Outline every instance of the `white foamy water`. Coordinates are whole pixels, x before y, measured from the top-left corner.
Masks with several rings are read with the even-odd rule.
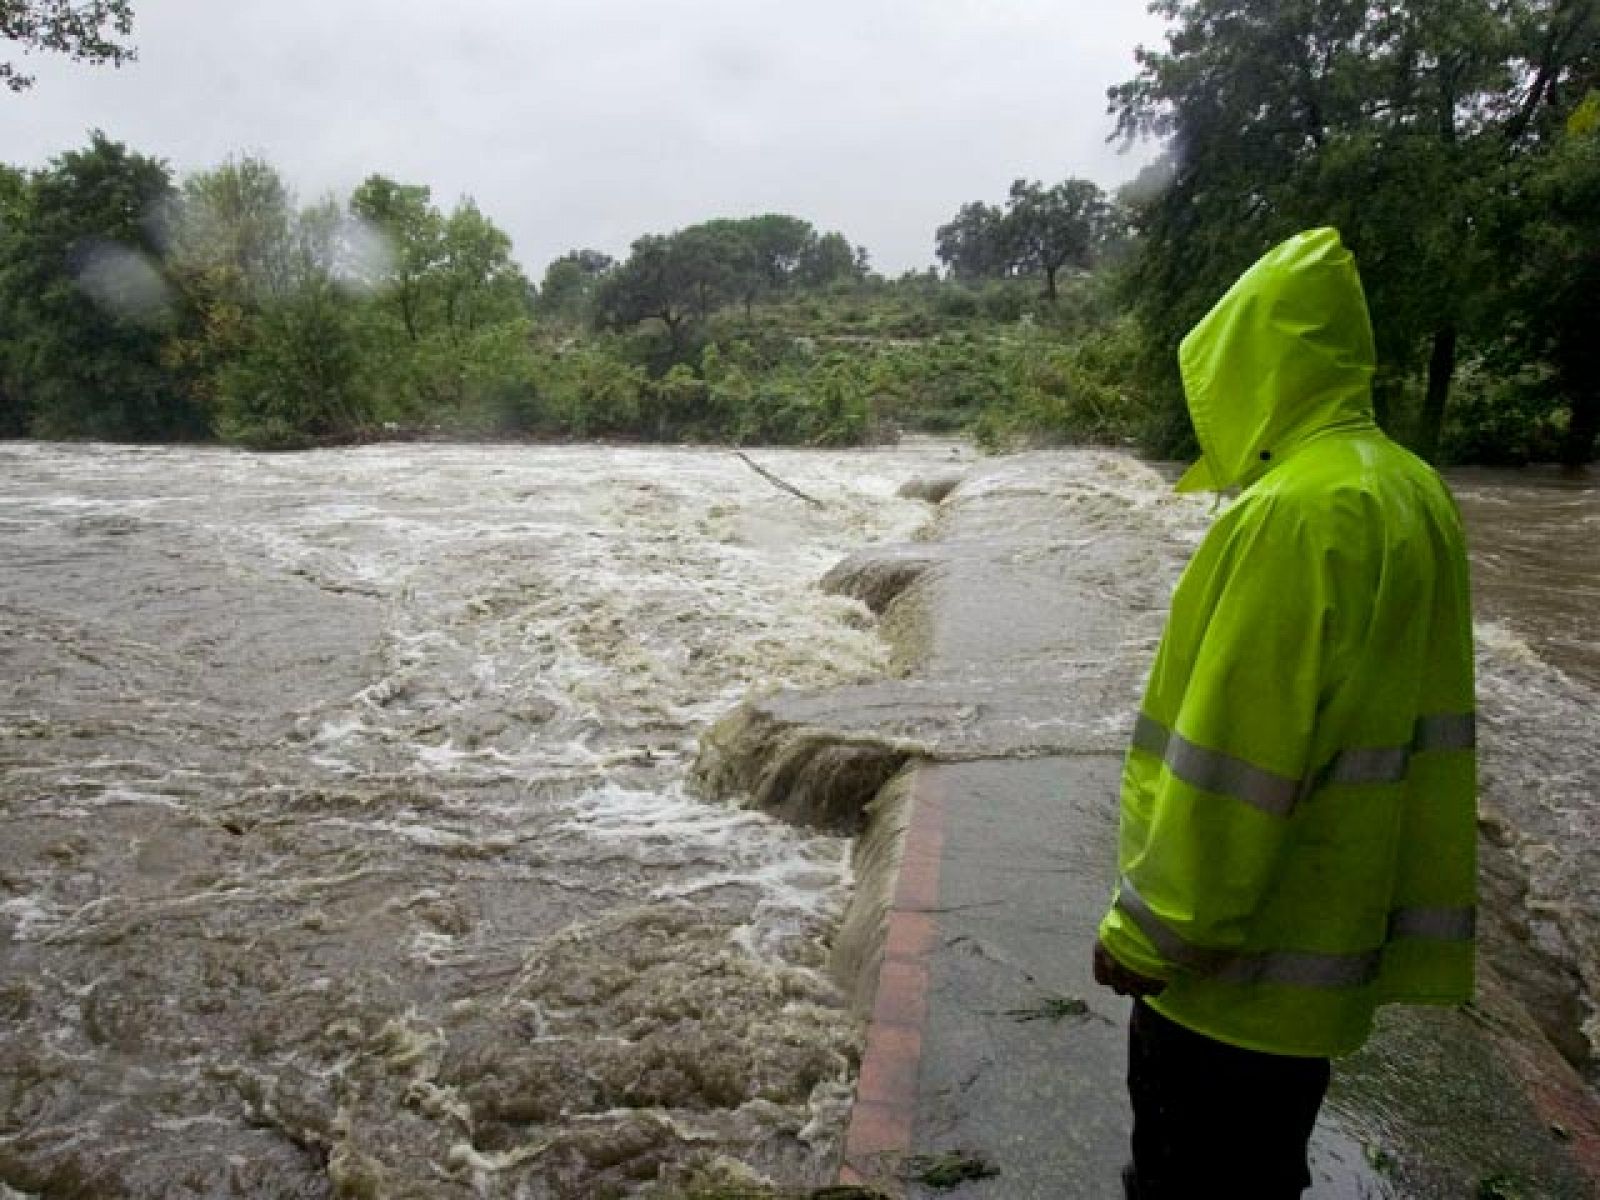
[[[860,452],[755,451],[759,463],[823,502],[807,506],[722,450],[611,447],[391,446],[271,458],[204,449],[0,445],[0,616],[7,669],[0,687],[0,931],[4,936],[5,1067],[25,1084],[0,1119],[0,1168],[32,1186],[103,1177],[111,1194],[169,1196],[172,1178],[192,1177],[212,1193],[275,1195],[273,1178],[384,1195],[573,1195],[638,1188],[724,1156],[801,1183],[827,1170],[853,1073],[857,1032],[819,968],[849,887],[848,843],[687,795],[686,770],[704,728],[750,690],[854,683],[880,674],[887,654],[864,607],[814,587],[825,569],[862,543],[910,538],[930,512],[895,490],[966,452],[927,443]],[[58,1093],[49,1082],[70,1068],[76,1086]]]

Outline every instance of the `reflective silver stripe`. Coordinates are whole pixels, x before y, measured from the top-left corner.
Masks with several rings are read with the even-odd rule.
[[[1300,788],[1300,782],[1255,766],[1237,757],[1195,745],[1142,713],[1135,726],[1133,745],[1162,759],[1173,775],[1199,789],[1236,798],[1273,815],[1285,816],[1292,811]]]
[[[1308,792],[1327,784],[1381,784],[1402,782],[1406,777],[1411,756],[1418,753],[1466,750],[1475,747],[1475,718],[1473,713],[1422,716],[1415,722],[1411,741],[1405,746],[1348,749],[1340,752],[1315,778]]]
[[[1376,978],[1381,962],[1379,950],[1347,955],[1281,951],[1247,955],[1193,945],[1173,930],[1152,911],[1125,876],[1120,882],[1116,904],[1128,915],[1167,961],[1203,976],[1233,983],[1281,983],[1310,988],[1331,989],[1363,986]]]
[[[1125,876],[1119,882],[1116,905],[1124,911],[1150,940],[1160,954],[1168,961],[1203,975],[1211,975],[1226,966],[1235,957],[1231,952],[1209,949],[1193,945],[1174,931],[1152,911]]]
[[[1241,956],[1217,973],[1216,977],[1231,983],[1279,983],[1312,988],[1331,989],[1359,987],[1376,980],[1381,964],[1381,952],[1373,951],[1349,955],[1340,955],[1279,951],[1260,955]]]
[[[1397,783],[1405,780],[1412,754],[1473,749],[1475,745],[1475,716],[1468,713],[1422,716],[1414,723],[1412,741],[1402,746],[1350,748],[1339,752],[1329,763],[1305,781],[1294,781],[1229,754],[1195,745],[1148,716],[1140,713],[1135,727],[1132,745],[1162,759],[1174,776],[1204,791],[1231,796],[1273,815],[1288,816],[1300,800],[1326,785],[1364,785]]]
[[[1317,777],[1318,786],[1326,784],[1359,784],[1399,782],[1405,778],[1410,755],[1410,747],[1389,747],[1342,750]]]
[[[1419,718],[1415,726],[1411,749],[1416,752],[1465,750],[1475,748],[1475,715],[1471,713],[1431,715]]]
[[[1454,908],[1435,908],[1414,907],[1394,910],[1390,915],[1388,926],[1389,939],[1410,938],[1449,941],[1469,941],[1473,939],[1476,925],[1474,909],[1470,907]]]

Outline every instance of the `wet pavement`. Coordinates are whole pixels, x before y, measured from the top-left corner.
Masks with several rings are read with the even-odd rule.
[[[1123,1080],[1128,1002],[1092,984],[1090,950],[1112,881],[1120,750],[1185,540],[1181,523],[1137,505],[1115,514],[1116,495],[1027,485],[1028,463],[983,467],[943,505],[931,546],[889,552],[893,564],[924,560],[920,573],[892,568],[899,597],[875,596],[929,723],[888,740],[911,761],[899,786],[910,793],[875,990],[860,998],[872,1013],[841,1176],[899,1196],[1110,1198],[1118,1196],[1130,1121]],[[1313,1140],[1314,1200],[1593,1196],[1600,1173],[1600,1107],[1575,1070],[1555,1051],[1491,968],[1484,971],[1478,1000],[1467,1011],[1388,1010],[1367,1050],[1336,1065],[1334,1087]],[[999,696],[1028,696],[1029,722]],[[1054,680],[1059,711],[1040,711]],[[883,581],[862,563],[857,578]]]

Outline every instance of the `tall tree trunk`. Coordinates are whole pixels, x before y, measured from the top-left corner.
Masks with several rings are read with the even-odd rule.
[[[1447,310],[1443,316],[1443,323],[1435,330],[1429,362],[1426,392],[1417,435],[1416,451],[1429,463],[1437,461],[1448,397],[1456,361],[1458,332],[1453,312]],[[1438,135],[1443,146],[1453,147],[1457,140],[1455,110],[1457,102],[1457,75],[1464,66],[1459,57],[1454,60],[1442,59],[1438,69]],[[1464,245],[1466,232],[1461,213],[1457,212],[1452,223],[1462,237],[1459,243]],[[1446,296],[1446,304],[1453,304],[1454,296]]]
[[[1429,362],[1427,386],[1417,438],[1417,451],[1427,461],[1434,462],[1437,458],[1448,397],[1456,361],[1458,330],[1453,322],[1440,327],[1435,333]]]

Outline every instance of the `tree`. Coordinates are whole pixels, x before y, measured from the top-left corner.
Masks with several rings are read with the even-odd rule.
[[[647,235],[633,242],[629,258],[605,279],[596,297],[601,323],[622,329],[654,318],[662,323],[675,350],[680,347],[684,323],[691,319],[700,320],[741,294],[740,285],[748,281],[754,268],[748,245],[726,222],[692,226],[668,235]]]
[[[65,54],[74,60],[117,66],[136,57],[133,49],[118,39],[131,35],[133,18],[131,0],[0,0],[0,38],[19,44],[25,53],[41,51]],[[0,82],[16,93],[31,87],[35,80],[8,62],[0,62]]]
[[[597,319],[603,325],[621,329],[654,319],[665,327],[673,352],[680,350],[686,322],[702,321],[718,309],[740,302],[748,309],[756,299],[803,287],[823,286],[844,279],[859,279],[866,271],[865,251],[853,247],[839,232],[818,236],[810,223],[778,213],[751,218],[710,220],[664,235],[648,235],[634,242],[629,258],[607,275],[596,292]]]
[[[511,258],[512,240],[480,211],[472,198],[463,199],[444,222],[439,243],[439,258],[430,282],[437,288],[442,327],[458,340],[483,327],[526,315],[530,288],[518,264]]]
[[[937,229],[935,236],[935,247],[938,258],[957,278],[968,280],[1000,277],[1008,273],[1012,266],[1003,233],[1004,214],[996,207],[980,202],[970,202],[962,206],[953,220]]]
[[[617,265],[609,255],[589,249],[570,251],[549,263],[538,289],[534,308],[541,316],[577,323],[581,322],[589,315],[597,286]]]
[[[793,283],[807,255],[817,243],[817,233],[808,221],[782,214],[767,214],[738,222],[748,243],[752,273],[763,292],[774,293],[783,291]]]
[[[1529,218],[1515,223],[1508,259],[1518,265],[1510,281],[1521,318],[1508,326],[1510,339],[1531,357],[1548,363],[1568,403],[1568,421],[1560,452],[1563,463],[1577,466],[1593,459],[1600,430],[1600,340],[1594,336],[1594,298],[1600,295],[1600,91],[1591,90],[1569,119],[1548,154],[1531,164],[1525,183]]]
[[[395,256],[372,253],[370,229],[331,197],[302,209],[276,169],[262,159],[245,157],[187,178],[169,217],[168,269],[183,298],[187,317],[168,337],[162,357],[174,387],[185,390],[222,438],[264,448],[285,448],[321,438],[347,436],[373,420],[377,380],[393,357],[371,337],[367,292],[388,283]]]
[[[853,246],[843,233],[835,231],[813,238],[803,251],[793,275],[794,282],[801,287],[824,287],[839,283],[861,281],[869,272],[868,254],[865,247]]]
[[[629,257],[603,282],[595,298],[600,324],[614,328],[625,328],[651,319],[660,320],[675,348],[678,344],[680,327],[690,314],[692,297],[673,235],[644,235],[632,244]]]
[[[499,406],[499,421],[520,402],[512,394],[527,387],[526,330],[512,327],[531,316],[532,289],[511,255],[511,240],[467,197],[446,217],[432,204],[430,189],[373,175],[351,197],[349,209],[369,235],[375,233],[384,247],[378,267],[364,281],[373,298],[367,306],[365,333],[371,343],[364,376],[379,388],[393,418],[413,419]]]
[[[295,219],[292,195],[276,169],[262,159],[248,156],[191,176],[184,182],[171,229],[168,259],[176,267],[222,274],[240,295],[263,300],[282,293],[289,284],[288,246]]]
[[[362,386],[359,343],[354,324],[354,303],[342,271],[350,228],[340,205],[331,198],[295,213],[282,246],[282,288],[252,314],[240,343],[219,366],[214,427],[224,438],[260,448],[289,448],[317,438],[346,436],[370,422],[372,395]]]
[[[11,255],[11,232],[23,218],[25,205],[29,198],[30,180],[23,171],[0,164],[0,318],[6,315],[4,290],[5,266]],[[27,432],[27,417],[17,385],[11,377],[12,369],[6,342],[0,342],[0,437],[17,436]]]
[[[291,194],[276,170],[262,159],[246,157],[188,177],[168,215],[167,269],[184,303],[186,317],[165,343],[162,360],[199,409],[214,414],[221,369],[246,347],[262,311],[290,296],[294,285],[291,245],[297,215]]]
[[[1372,5],[1345,0],[1282,4],[1261,0],[1157,0],[1153,9],[1173,22],[1165,50],[1139,50],[1139,75],[1109,93],[1120,135],[1170,138],[1168,187],[1134,211],[1140,240],[1130,283],[1176,430],[1183,419],[1173,363],[1177,340],[1234,277],[1271,243],[1306,225],[1338,223],[1362,264],[1379,343],[1380,382],[1405,374],[1426,358],[1427,385],[1417,442],[1425,454],[1436,446],[1462,336],[1486,310],[1466,301],[1490,293],[1505,264],[1494,262],[1482,234],[1508,167],[1537,135],[1540,112],[1569,86],[1573,65],[1594,38],[1595,0],[1454,0],[1449,4]]]
[[[389,251],[389,277],[377,282],[388,287],[408,339],[414,343],[420,339],[425,323],[424,309],[430,276],[440,267],[444,253],[444,220],[431,201],[430,188],[420,185],[404,185],[377,174],[368,177],[354,192],[348,205],[353,215],[370,223],[386,240]]]
[[[36,435],[97,437],[136,440],[204,434],[205,420],[190,404],[171,396],[160,357],[164,338],[174,319],[171,290],[161,265],[157,216],[174,197],[169,172],[163,162],[136,154],[95,131],[86,149],[64,154],[30,179],[20,193],[14,178],[7,186],[6,219],[0,234],[0,324],[8,335],[0,341],[5,383],[14,414]]]
[[[1073,178],[1048,188],[1019,179],[1013,182],[1000,234],[1011,264],[1019,271],[1044,274],[1046,296],[1053,304],[1057,298],[1056,276],[1065,267],[1087,268],[1098,245],[1109,235],[1112,210],[1103,192],[1093,182]]]
[[[1113,207],[1099,187],[1090,181],[1072,178],[1050,187],[1020,179],[1012,183],[1004,210],[977,201],[963,205],[954,219],[936,231],[936,254],[958,279],[971,280],[1027,274],[1043,276],[1047,300],[1056,301],[1059,271],[1072,265],[1085,269],[1113,233]]]

